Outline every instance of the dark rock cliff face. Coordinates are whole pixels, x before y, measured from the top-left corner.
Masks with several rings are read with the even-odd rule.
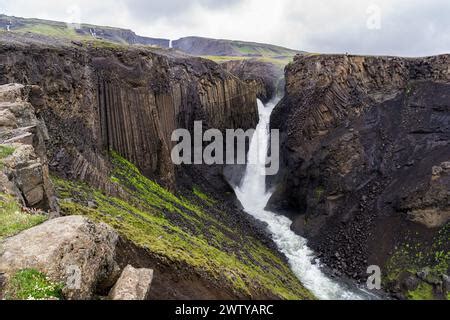
[[[225,69],[255,88],[258,97],[262,102],[266,103],[276,96],[282,96],[284,88],[284,77],[283,70],[271,63],[267,63],[256,60],[238,60],[234,61],[231,61],[221,64]]]
[[[450,180],[448,175],[450,155],[450,56],[446,55],[419,59],[408,59],[388,57],[330,56],[299,56],[286,68],[286,95],[275,110],[271,120],[272,128],[281,128],[281,144],[282,170],[276,181],[271,181],[275,191],[268,208],[289,213],[294,218],[293,229],[310,240],[310,245],[321,254],[323,260],[339,274],[343,272],[358,279],[365,278],[367,265],[380,265],[385,276],[390,277],[388,267],[402,246],[410,247],[417,240],[423,247],[421,253],[435,255],[438,246],[444,255],[440,271],[441,276],[448,274],[448,223],[450,216]],[[410,269],[436,265],[435,257],[427,262],[411,262]],[[447,235],[447,240],[439,245],[433,242],[442,233]],[[438,296],[443,292],[441,279],[440,288],[434,289]],[[392,277],[397,280],[403,276],[397,273]],[[405,291],[397,286],[394,290]]]
[[[0,84],[13,82],[39,85],[42,89],[41,97],[33,102],[39,116],[45,120],[51,139],[48,145],[51,169],[70,179],[79,179],[106,190],[110,188],[107,177],[109,170],[107,150],[113,149],[138,166],[145,175],[173,187],[176,182],[176,169],[172,164],[170,157],[172,131],[177,128],[192,129],[194,120],[203,120],[206,128],[255,128],[257,120],[256,96],[254,90],[212,62],[159,50],[96,46],[57,46],[23,43],[6,35],[0,49]]]

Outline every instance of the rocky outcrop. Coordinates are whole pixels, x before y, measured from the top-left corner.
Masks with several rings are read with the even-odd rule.
[[[438,228],[446,224],[450,219],[449,193],[450,189],[450,162],[448,161],[432,167],[432,173],[430,178],[424,186],[415,190],[400,200],[397,210],[407,213],[407,218],[412,221],[420,223],[429,228]]]
[[[286,68],[286,96],[277,107],[271,119],[271,127],[281,129],[282,149],[281,153],[283,169],[272,186],[278,185],[268,207],[287,212],[294,218],[293,230],[309,238],[312,247],[321,253],[323,261],[338,271],[359,279],[365,278],[366,266],[373,264],[384,266],[397,248],[413,239],[429,246],[425,253],[437,250],[429,242],[448,222],[450,180],[448,179],[447,168],[450,157],[450,56],[446,55],[419,59],[409,59],[390,57],[376,57],[315,55],[317,56],[299,56]]]
[[[42,209],[52,211],[57,214],[58,209],[55,199],[53,187],[50,180],[46,152],[45,142],[48,138],[45,124],[36,117],[34,108],[29,101],[33,95],[40,88],[34,87],[27,87],[17,84],[0,85],[0,143],[2,148],[10,150],[9,154],[5,154],[1,162],[0,170],[1,192],[12,194],[21,200],[23,206]]]
[[[192,129],[194,120],[203,120],[206,127],[219,129],[232,128],[247,129],[256,125],[257,119],[256,97],[253,90],[213,62],[160,50],[139,48],[113,48],[91,45],[80,47],[75,45],[57,46],[37,44],[31,46],[28,39],[4,33],[0,53],[1,83],[15,81],[27,84],[38,84],[42,89],[42,95],[34,105],[39,115],[45,120],[51,140],[48,146],[51,169],[68,178],[84,180],[93,185],[112,192],[117,192],[106,177],[109,173],[108,150],[112,148],[137,165],[145,175],[163,182],[168,186],[175,186],[176,171],[170,159],[171,142],[169,137],[175,128]]]
[[[258,98],[264,103],[265,103],[278,96],[282,97],[284,88],[284,76],[282,68],[279,67],[269,62],[264,62],[252,59],[250,60],[236,60],[223,63],[221,66],[247,83],[255,89]]]
[[[150,288],[153,278],[153,269],[138,269],[134,268],[130,265],[126,266],[121,275],[114,286],[111,290],[109,297],[112,300],[146,300],[148,297]]]
[[[115,251],[118,235],[114,230],[104,224],[96,224],[83,217],[77,216],[70,216],[51,220],[27,230],[0,243],[0,272],[12,277],[15,272],[26,269],[34,269],[46,275],[55,282],[64,284],[63,293],[65,299],[88,299],[93,297],[102,286],[110,287],[118,276],[118,267],[115,261]]]

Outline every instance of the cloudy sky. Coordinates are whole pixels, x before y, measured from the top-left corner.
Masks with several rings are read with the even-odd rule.
[[[450,53],[450,0],[444,0],[145,0],[121,0],[113,1],[75,0],[68,1],[60,0],[0,0],[0,12],[11,15],[74,22],[81,22],[129,28],[141,35],[176,39],[180,37],[192,35],[271,43],[312,52],[346,52],[364,54],[387,54],[413,56],[419,56],[442,53]]]

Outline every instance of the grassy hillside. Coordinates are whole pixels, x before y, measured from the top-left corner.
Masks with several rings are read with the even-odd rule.
[[[5,33],[8,27],[11,33],[28,33],[72,41],[101,41],[128,45],[131,44],[139,44],[165,47],[169,47],[169,40],[144,37],[140,37],[130,30],[104,26],[99,26],[88,24],[81,24],[76,27],[68,23],[38,19],[13,17],[4,15],[0,15],[0,31]],[[269,44],[230,40],[195,37],[186,37],[173,42],[175,48],[179,50],[192,55],[199,56],[221,63],[233,60],[254,59],[265,62],[271,63],[282,69],[287,64],[288,64],[299,51]]]
[[[292,56],[299,52],[298,51],[278,46],[267,44],[256,43],[250,42],[237,41],[227,40],[221,40],[224,41],[229,41],[231,46],[237,51],[243,55],[256,56],[272,57],[281,56]]]
[[[285,299],[309,299],[314,298],[301,284],[292,272],[286,262],[259,240],[251,236],[243,234],[226,224],[216,216],[226,215],[219,203],[197,187],[193,187],[189,194],[176,195],[141,175],[136,167],[115,153],[112,154],[115,169],[110,179],[126,190],[128,200],[111,197],[82,183],[54,178],[61,204],[61,208],[64,214],[85,215],[95,220],[104,222],[112,226],[125,237],[140,246],[147,249],[159,259],[173,263],[181,262],[187,264],[212,281],[217,282],[243,296],[251,297],[264,292]]]
[[[138,44],[168,46],[169,40],[144,37],[138,36],[131,30],[112,27],[83,24],[74,25],[69,23],[29,18],[12,17],[4,15],[0,15],[0,27],[2,31],[8,30],[14,33],[29,33],[63,39],[79,41],[84,40],[91,40],[95,39],[108,41],[121,44]]]

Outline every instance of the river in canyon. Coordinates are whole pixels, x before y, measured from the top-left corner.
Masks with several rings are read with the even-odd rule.
[[[246,212],[255,218],[267,224],[270,233],[279,250],[287,257],[291,269],[307,289],[311,291],[318,299],[331,300],[349,300],[376,299],[377,296],[357,286],[330,277],[324,273],[319,261],[315,258],[314,253],[307,245],[307,240],[296,234],[290,228],[292,221],[287,217],[265,210],[268,201],[272,193],[266,191],[266,182],[265,165],[270,139],[270,116],[277,102],[276,100],[265,104],[258,100],[259,122],[249,147],[247,168],[240,186],[235,188],[235,192]]]

